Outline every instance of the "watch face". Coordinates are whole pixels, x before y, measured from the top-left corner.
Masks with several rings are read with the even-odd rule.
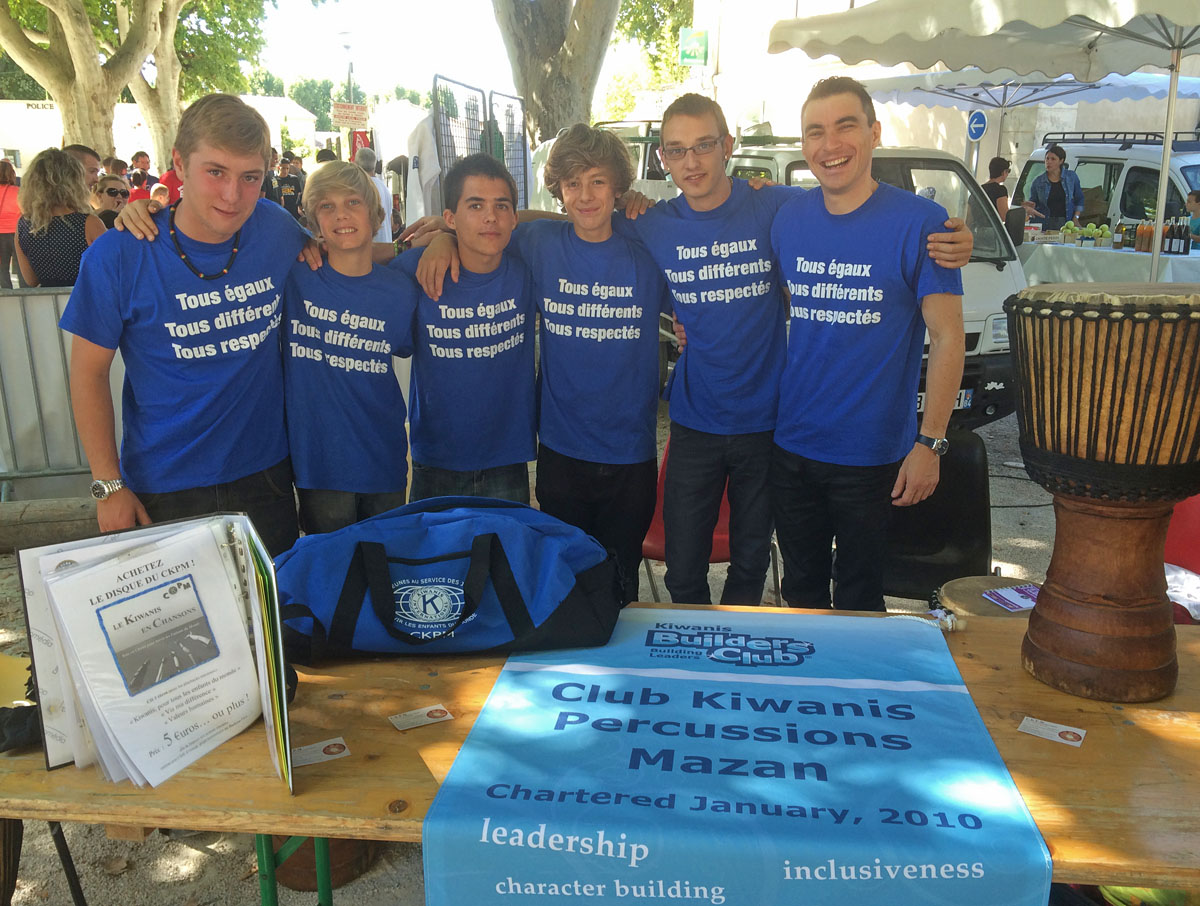
[[[935,453],[942,455],[948,451],[949,443],[946,438],[941,438],[936,440],[933,447]]]
[[[102,500],[108,497],[104,483],[96,479],[90,486],[90,492],[92,497],[98,500]]]

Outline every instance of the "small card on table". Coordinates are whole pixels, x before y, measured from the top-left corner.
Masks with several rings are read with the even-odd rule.
[[[1018,728],[1019,731],[1052,741],[1066,744],[1076,747],[1080,747],[1086,734],[1086,730],[1025,716]]]
[[[388,717],[389,722],[398,730],[402,731],[429,724],[453,719],[453,715],[440,703],[435,705],[419,708]]]

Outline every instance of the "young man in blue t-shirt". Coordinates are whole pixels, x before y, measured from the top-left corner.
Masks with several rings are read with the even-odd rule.
[[[300,525],[306,533],[329,532],[404,504],[407,479],[406,403],[393,369],[393,356],[411,356],[416,293],[411,281],[398,279],[384,267],[373,265],[373,237],[386,216],[370,177],[357,165],[337,161],[324,164],[307,181],[305,211],[308,225],[327,251],[327,264],[313,272],[305,263],[293,264],[284,291],[284,369],[288,436],[300,508]]]
[[[456,233],[462,268],[458,283],[450,283],[436,300],[422,291],[418,295],[414,340],[410,424],[413,472],[410,500],[436,496],[487,496],[529,503],[528,462],[535,457],[534,336],[535,310],[528,268],[507,250],[516,222],[516,184],[503,164],[486,154],[473,154],[455,164],[444,179],[445,224]],[[422,251],[414,250],[400,256],[391,267],[413,279]]]
[[[76,424],[92,471],[99,526],[106,531],[226,509],[247,511],[273,554],[286,550],[298,536],[283,410],[282,364],[279,347],[280,295],[289,269],[307,238],[290,214],[259,197],[270,154],[269,131],[261,116],[234,96],[209,94],[183,112],[172,160],[187,189],[179,203],[154,215],[150,232],[167,232],[170,237],[142,243],[128,232],[108,231],[87,252],[60,326],[72,333],[71,389]],[[109,370],[118,347],[125,365],[121,453],[117,452]]]
[[[788,202],[776,216],[770,240],[791,293],[791,323],[769,479],[776,529],[784,563],[783,594],[792,607],[829,607],[833,540],[837,541],[836,586],[831,602],[836,609],[884,610],[882,581],[891,506],[911,506],[930,495],[939,481],[939,458],[949,446],[944,436],[962,375],[964,348],[960,273],[932,261],[927,251],[928,236],[943,224],[947,211],[931,201],[874,180],[871,174],[872,149],[879,143],[880,129],[869,94],[853,79],[838,76],[817,83],[802,108],[803,153],[820,186]],[[926,405],[918,433],[915,404],[926,329],[929,335]]]
[[[719,104],[699,94],[684,94],[663,112],[662,161],[683,195],[658,204],[634,220],[617,219],[618,231],[639,237],[663,271],[673,297],[676,318],[686,331],[686,344],[670,386],[671,444],[664,491],[667,585],[675,602],[709,603],[708,560],[723,491],[727,489],[730,506],[730,566],[721,598],[723,604],[759,604],[769,558],[771,510],[767,483],[779,387],[785,356],[785,307],[770,238],[777,211],[803,190],[778,185],[753,191],[747,182],[725,174],[734,143]],[[929,236],[936,253],[960,268],[969,258],[972,239],[960,220],[954,233]]]

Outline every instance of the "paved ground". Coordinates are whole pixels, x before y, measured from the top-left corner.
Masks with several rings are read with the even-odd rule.
[[[157,831],[141,844],[107,840],[101,827],[68,824],[65,829],[89,902],[97,906],[120,904],[127,906],[250,906],[258,903],[252,839],[245,835],[209,833],[172,837]],[[1006,576],[1040,582],[1048,565],[1053,537],[1053,519],[1049,495],[1027,478],[1019,458],[1015,420],[1011,417],[979,430],[988,450],[992,513],[993,562]],[[366,906],[421,906],[424,897],[419,846],[386,844],[371,871],[336,892],[335,902]],[[26,822],[26,837],[14,905],[69,904],[70,899],[44,822]],[[27,654],[19,583],[12,555],[0,555],[0,652]],[[281,891],[280,906],[315,903],[315,894]],[[889,599],[889,610],[925,610],[924,601]],[[724,569],[713,567],[714,600],[718,600]],[[648,600],[651,594],[643,572],[642,598]]]

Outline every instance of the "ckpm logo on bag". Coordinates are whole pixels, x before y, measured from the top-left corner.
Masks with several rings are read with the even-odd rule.
[[[436,577],[417,580],[399,580],[392,584],[395,608],[394,617],[396,626],[418,627],[422,629],[443,631],[459,619],[464,606],[464,595],[461,583],[449,577]]]

